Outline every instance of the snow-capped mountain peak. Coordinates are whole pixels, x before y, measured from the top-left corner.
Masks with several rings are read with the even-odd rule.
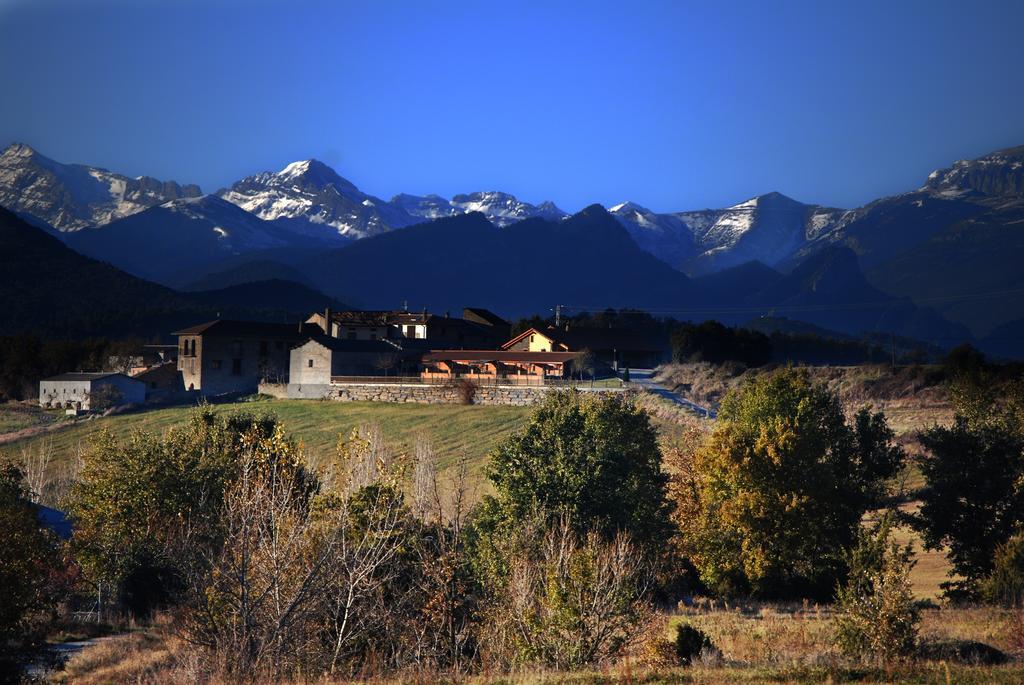
[[[498,191],[484,191],[454,196],[450,203],[459,213],[480,212],[500,228],[528,218],[563,219],[567,214],[549,201],[536,206],[519,200],[513,195]]]
[[[546,219],[559,220],[568,216],[552,202],[546,201],[536,205],[521,201],[511,194],[498,191],[488,191],[456,195],[450,201],[436,194],[421,196],[402,194],[392,197],[391,204],[402,209],[413,216],[428,220],[471,212],[481,212],[496,226],[503,227],[525,219],[538,217]]]
[[[951,167],[932,171],[921,190],[940,193],[947,197],[956,192],[975,192],[994,197],[1024,197],[1024,145],[995,152],[974,160],[957,160]]]
[[[46,157],[24,143],[14,143],[0,154],[0,205],[37,220],[61,231],[73,231],[92,226],[99,226],[130,215],[172,199],[199,196],[202,190],[196,185],[183,185],[146,176],[132,178],[100,168],[76,164],[64,164]]]
[[[314,159],[292,162],[278,172],[266,172],[245,178],[229,188],[218,191],[219,196],[264,220],[273,222],[298,234],[322,240],[340,242],[367,237],[415,223],[415,219],[402,209],[362,192],[327,165]]]
[[[334,186],[339,192],[356,195],[362,194],[354,184],[340,176],[336,171],[326,164],[315,159],[309,159],[290,163],[277,173],[272,175],[271,182],[281,185],[297,185],[301,187],[311,187],[325,190],[328,186]]]

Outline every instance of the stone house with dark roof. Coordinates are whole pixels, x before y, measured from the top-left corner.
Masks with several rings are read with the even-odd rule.
[[[288,324],[227,320],[216,320],[177,331],[172,334],[178,337],[178,353],[177,368],[181,373],[184,389],[204,395],[216,395],[256,391],[260,380],[280,382],[287,380],[291,348],[317,329],[303,324]]]

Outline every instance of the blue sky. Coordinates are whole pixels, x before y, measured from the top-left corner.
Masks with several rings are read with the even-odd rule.
[[[1024,2],[620,2],[405,2],[381,0],[312,2],[0,1],[0,144],[24,141],[57,160],[97,164],[117,171],[199,183],[209,192],[246,175],[312,156],[327,162],[365,191],[387,198],[398,192],[444,194],[501,188],[533,203],[549,198],[570,212],[595,201],[609,205],[628,199],[661,211],[728,205],[774,189],[806,202],[848,206],[919,186],[931,169],[1024,141]]]

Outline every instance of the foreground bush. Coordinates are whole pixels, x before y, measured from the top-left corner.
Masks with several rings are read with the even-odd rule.
[[[996,549],[991,574],[980,582],[981,595],[985,601],[1006,606],[1021,607],[1024,602],[1024,534],[1018,533]]]
[[[686,623],[677,624],[674,646],[676,656],[682,665],[690,665],[705,651],[713,648],[710,638],[702,631]]]
[[[640,633],[650,610],[646,601],[649,579],[641,554],[623,535],[607,543],[594,532],[581,538],[563,521],[546,532],[527,528],[507,551],[512,561],[507,578],[491,578],[487,588],[492,595],[483,624],[485,657],[490,662],[505,667],[540,665],[568,670],[611,660]],[[544,536],[542,543],[536,547],[537,534]]]
[[[888,513],[872,531],[861,533],[857,544],[850,554],[850,572],[848,582],[839,589],[837,595],[836,642],[845,654],[872,661],[877,660],[888,665],[898,658],[912,655],[916,647],[919,618],[908,576],[914,565],[912,548],[910,544],[902,547],[891,541],[892,516]]]
[[[57,542],[53,535],[39,524],[21,468],[0,458],[0,577],[0,682],[17,682],[24,666],[43,655],[46,634],[55,622],[60,589],[58,578],[62,565]]]
[[[77,559],[98,591],[102,602],[144,617],[157,608],[174,604],[203,560],[201,555],[217,544],[223,534],[221,517],[224,494],[238,476],[243,462],[255,444],[273,443],[273,450],[263,450],[266,458],[294,470],[305,488],[313,487],[303,466],[299,462],[295,445],[285,438],[281,427],[273,418],[246,413],[222,414],[207,407],[195,410],[185,425],[173,428],[163,438],[139,431],[123,442],[103,432],[84,456],[81,477],[69,497],[69,512],[75,524],[74,546]]]

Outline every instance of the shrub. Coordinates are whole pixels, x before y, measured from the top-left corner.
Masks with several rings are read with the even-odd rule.
[[[61,567],[57,544],[54,536],[40,525],[21,470],[11,462],[0,460],[0,549],[2,553],[0,564],[0,682],[19,682],[19,675],[24,667],[45,654],[46,633],[54,624],[59,596],[58,572]]]
[[[470,380],[466,379],[459,379],[456,383],[456,390],[460,403],[464,405],[472,405],[475,399],[477,388],[477,384]]]
[[[622,535],[608,542],[593,532],[580,537],[566,521],[553,525],[545,534],[538,526],[527,526],[509,543],[507,558],[511,560],[507,575],[489,578],[487,593],[492,599],[486,611],[483,640],[487,660],[506,667],[538,665],[570,670],[611,660],[640,635],[649,615],[646,599],[649,576],[641,553]]]
[[[68,508],[76,526],[72,545],[89,581],[95,583],[105,597],[117,597],[137,616],[172,603],[190,573],[203,562],[202,555],[217,545],[223,533],[221,511],[224,492],[237,477],[244,457],[252,452],[294,471],[307,490],[313,487],[311,477],[297,461],[296,449],[274,419],[241,412],[229,415],[215,413],[207,407],[194,411],[186,425],[173,428],[164,438],[138,431],[123,442],[103,432],[84,456],[81,478],[72,491]]]
[[[1012,537],[1005,543],[997,547],[994,557],[992,573],[981,582],[980,586],[982,598],[988,602],[1009,606],[1020,607],[1024,601],[1024,534],[1018,533]]]
[[[888,664],[898,658],[911,655],[916,647],[919,616],[909,581],[909,575],[914,565],[912,548],[909,544],[902,547],[891,541],[892,515],[887,513],[872,531],[861,531],[857,544],[850,553],[850,573],[846,584],[839,588],[837,594],[836,643],[845,654]]]
[[[705,649],[714,649],[711,640],[705,633],[687,623],[680,623],[676,628],[676,633],[674,643],[675,653],[681,665],[689,665],[700,656]]]

